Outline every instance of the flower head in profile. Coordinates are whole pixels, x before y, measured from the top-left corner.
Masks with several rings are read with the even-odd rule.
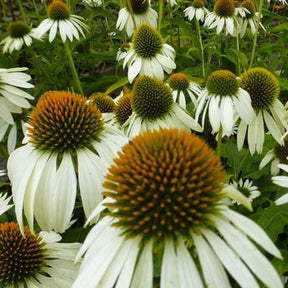
[[[243,146],[247,131],[248,146],[251,154],[257,153],[261,153],[263,148],[266,126],[273,137],[280,145],[284,144],[282,137],[285,127],[287,130],[287,115],[283,105],[278,98],[280,91],[279,83],[276,77],[271,72],[264,68],[257,67],[248,70],[241,75],[241,87],[248,92],[251,98],[251,103],[256,115],[255,119],[250,123],[242,119],[239,125],[237,137],[237,143],[239,151]]]
[[[206,16],[204,26],[208,27],[208,28],[212,29],[216,27],[216,34],[220,34],[223,29],[225,29],[225,33],[226,35],[230,34],[232,36],[236,36],[237,32],[237,22],[235,16],[235,6],[232,0],[217,0],[215,4],[214,5],[214,10],[213,12],[209,12]]]
[[[79,264],[74,265],[73,261],[80,244],[78,243],[56,243],[62,239],[58,234],[51,232],[43,232],[32,234],[28,227],[25,227],[22,235],[18,223],[0,223],[0,286],[4,288],[16,287],[39,288],[59,287],[69,288],[76,277],[79,268]]]
[[[208,109],[209,120],[212,127],[212,133],[217,133],[221,127],[222,130],[222,135],[230,136],[232,134],[233,126],[238,117],[239,117],[249,123],[255,118],[255,114],[251,106],[251,100],[248,93],[240,87],[240,83],[235,74],[227,70],[218,70],[211,73],[206,82],[206,87],[200,96],[197,101],[196,116],[197,122],[202,112],[202,126],[204,125],[206,114]]]
[[[42,230],[49,231],[53,230],[60,233],[64,232],[69,226],[73,211],[77,190],[79,189],[85,215],[88,217],[98,203],[103,199],[99,190],[104,179],[105,172],[118,151],[128,140],[115,128],[104,122],[102,115],[96,105],[77,94],[61,91],[48,91],[42,95],[28,122],[27,133],[27,144],[15,150],[8,159],[8,175],[11,181],[17,219],[22,230],[23,224],[22,213],[23,209],[29,225],[33,229],[34,216]]]
[[[201,94],[201,90],[200,86],[196,83],[192,81],[190,81],[186,75],[182,73],[176,73],[171,75],[168,81],[168,84],[173,91],[173,93],[172,91],[174,101],[178,103],[184,108],[186,108],[187,104],[187,99],[189,101],[188,102],[192,102],[195,107],[197,99],[200,94]]]
[[[137,75],[146,75],[150,76],[155,77],[162,80],[164,79],[164,71],[169,74],[171,74],[172,70],[176,68],[176,65],[174,61],[175,55],[175,51],[173,47],[169,45],[164,43],[163,39],[157,30],[151,26],[146,24],[142,24],[135,32],[133,36],[132,42],[128,51],[125,57],[123,65],[124,69],[128,64],[128,79],[131,84]]]
[[[93,93],[89,98],[90,102],[91,101],[97,106],[101,113],[111,113],[114,111],[115,105],[114,101],[108,94],[100,92],[96,92],[98,93]]]
[[[258,287],[258,278],[269,288],[283,288],[280,278],[270,262],[258,249],[254,242],[276,257],[281,257],[280,253],[262,229],[248,218],[229,209],[225,201],[228,195],[224,190],[224,182],[225,174],[219,160],[211,149],[198,137],[186,131],[174,129],[148,132],[132,139],[118,155],[110,169],[103,187],[106,198],[101,206],[108,206],[109,210],[105,217],[100,220],[89,233],[76,258],[78,259],[85,254],[79,274],[72,288],[122,287],[120,288],[138,287],[153,288],[153,267],[156,260],[160,265],[160,283],[154,283],[159,287],[230,287],[227,271],[242,288]]]
[[[21,115],[23,113],[23,109],[27,109],[31,107],[31,105],[28,100],[32,100],[35,98],[23,90],[24,89],[34,88],[34,85],[28,82],[31,80],[31,76],[24,72],[29,69],[25,67],[19,67],[21,68],[0,69],[0,140],[1,142],[8,131],[7,149],[9,154],[15,149],[17,137],[17,134],[19,123],[22,123],[22,129],[24,122],[20,119],[17,121],[18,118],[22,118]]]
[[[253,200],[261,195],[261,193],[258,189],[258,187],[253,185],[253,181],[251,181],[248,179],[247,179],[244,181],[241,177],[239,181],[234,181],[230,184],[232,185],[244,195],[252,202]],[[239,201],[238,204],[240,204]]]
[[[275,144],[274,149],[270,150],[263,158],[260,163],[259,168],[259,169],[263,169],[270,161],[271,163],[271,175],[277,175],[280,171],[278,166],[279,164],[283,164],[288,165],[288,136],[286,135],[284,139],[284,143],[285,144],[281,145],[278,143]]]
[[[251,34],[254,35],[256,31],[256,25],[259,14],[256,10],[256,6],[253,0],[245,0],[240,4],[240,8],[245,9],[246,13],[244,13],[240,15],[239,22],[239,27],[240,37],[242,38],[245,34],[247,30],[247,29],[250,25]],[[262,29],[265,30],[265,29],[262,23],[260,22],[259,24]]]
[[[136,23],[136,28],[143,24],[148,24],[152,26],[152,27],[156,29],[157,27],[157,22],[158,16],[157,12],[153,9],[152,9],[150,4],[150,0],[129,0],[125,0],[127,6],[127,2],[128,1],[130,1],[133,12],[134,18]],[[117,18],[116,28],[120,30],[121,32],[124,28],[125,29],[128,36],[130,37],[134,32],[134,28],[133,18],[128,8],[129,7],[126,6],[119,11],[118,20]]]
[[[202,0],[193,0],[191,6],[185,9],[184,12],[185,17],[188,17],[188,20],[191,21],[195,18],[198,22],[199,21],[203,22],[206,14],[210,12],[209,11],[206,7],[205,9],[204,1]]]
[[[4,39],[2,40],[0,44],[3,45],[3,53],[7,53],[7,52],[11,53],[14,51],[19,51],[25,44],[27,47],[31,45],[34,37],[34,29],[31,29],[25,22],[17,21],[13,22],[8,25],[8,36]]]
[[[97,7],[101,5],[102,4],[102,0],[82,0],[82,3],[86,3],[87,4],[91,7]]]
[[[71,14],[70,10],[67,4],[61,1],[56,0],[51,2],[47,9],[48,18],[42,21],[40,25],[36,28],[35,32],[36,38],[41,38],[45,33],[49,31],[49,42],[52,42],[55,38],[58,31],[60,34],[60,36],[63,42],[65,42],[67,38],[72,42],[75,37],[78,41],[80,37],[79,32],[84,38],[85,36],[84,31],[88,31],[88,26],[84,22],[84,18],[76,15]]]
[[[121,128],[123,125],[128,119],[131,115],[133,111],[132,112],[131,101],[131,94],[123,94],[118,100],[116,106],[114,110],[115,118],[116,122],[118,123]]]
[[[173,95],[171,89],[160,80],[147,76],[141,76],[136,80],[132,91],[131,100],[132,114],[129,118],[122,126],[127,127],[127,133],[129,137],[132,137],[146,131],[153,130],[157,130],[165,128],[176,128],[188,130],[191,129],[198,132],[202,131],[202,129],[198,123],[178,104],[173,99]]]

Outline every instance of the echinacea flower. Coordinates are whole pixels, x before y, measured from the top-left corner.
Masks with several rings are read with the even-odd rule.
[[[173,97],[171,89],[160,80],[147,76],[141,76],[136,80],[131,93],[131,100],[132,114],[129,118],[123,125],[124,129],[127,125],[127,135],[131,138],[143,132],[151,130],[157,130],[165,128],[177,128],[187,130],[191,129],[198,132],[202,132],[202,129],[198,123],[177,103],[173,101]]]
[[[165,79],[164,78],[164,71],[169,74],[171,74],[172,70],[176,68],[176,65],[174,61],[175,57],[175,51],[173,47],[167,44],[165,44],[161,36],[158,31],[149,25],[143,23],[135,32],[133,36],[132,42],[124,60],[123,67],[124,69],[128,64],[128,78],[130,83],[132,83],[135,77],[139,74],[139,76],[144,75],[155,77],[161,80]]]
[[[60,34],[62,41],[65,42],[67,38],[72,42],[75,37],[78,41],[80,37],[79,32],[84,38],[85,36],[84,31],[88,31],[88,26],[84,22],[84,18],[80,17],[81,16],[71,14],[70,10],[67,4],[61,1],[55,1],[51,2],[47,9],[48,18],[42,21],[40,25],[36,28],[35,32],[36,38],[41,38],[45,33],[49,31],[49,42],[51,42],[55,39],[58,29]]]
[[[86,3],[87,4],[91,7],[97,7],[101,5],[102,4],[102,0],[82,0],[82,3]]]
[[[209,120],[212,127],[212,133],[217,133],[222,128],[222,135],[230,136],[232,132],[235,120],[239,117],[249,123],[255,118],[255,114],[251,105],[251,100],[249,94],[241,88],[238,80],[235,74],[227,70],[218,70],[211,73],[206,82],[206,87],[198,98],[196,112],[196,122],[200,117],[201,112],[202,114],[202,126],[204,126],[205,118],[208,109]]]
[[[112,113],[114,110],[116,105],[115,105],[114,101],[108,94],[100,92],[96,92],[98,93],[94,93],[89,97],[89,101],[92,101],[97,107],[100,111],[102,113]]]
[[[192,101],[192,102],[195,107],[198,96],[201,94],[201,89],[199,85],[196,83],[192,81],[190,81],[186,75],[182,73],[174,73],[176,74],[172,74],[168,80],[168,83],[173,92],[172,91],[174,101],[178,103],[184,108],[186,108],[187,104],[187,99],[189,103],[190,102]]]
[[[53,230],[60,233],[64,232],[70,224],[76,197],[77,189],[79,189],[85,215],[88,217],[98,203],[103,199],[99,191],[103,181],[105,172],[118,151],[129,139],[121,135],[117,129],[104,122],[101,114],[96,105],[77,94],[61,91],[47,91],[39,100],[35,109],[31,114],[27,129],[27,144],[15,150],[8,159],[8,175],[11,181],[13,197],[17,219],[22,230],[23,225],[22,212],[24,211],[29,227],[33,229],[34,216],[42,230],[49,231]]]
[[[116,122],[118,123],[120,127],[123,127],[123,125],[128,119],[131,115],[133,111],[132,112],[131,101],[131,94],[124,94],[118,99],[114,110],[115,118]]]
[[[177,4],[176,0],[167,0],[167,1],[172,8]]]
[[[8,36],[4,39],[2,40],[0,44],[3,45],[3,53],[8,53],[6,52],[12,53],[15,49],[15,51],[19,51],[25,44],[28,48],[31,45],[34,37],[34,29],[31,29],[25,22],[17,21],[13,22],[8,25]]]
[[[274,149],[270,150],[263,158],[260,163],[259,168],[259,169],[263,169],[270,161],[271,163],[271,175],[277,175],[280,171],[278,166],[279,164],[283,164],[288,165],[288,158],[287,160],[288,154],[288,139],[287,135],[284,139],[284,143],[285,144],[281,145],[278,143],[275,144]]]
[[[254,1],[250,0],[245,0],[240,4],[242,8],[244,8],[249,12],[244,14],[246,15],[241,15],[239,23],[239,27],[240,37],[242,38],[245,34],[247,30],[247,27],[250,26],[251,33],[253,36],[256,32],[256,25],[259,14],[256,10],[256,7]],[[262,23],[260,22],[259,24],[262,29],[265,30],[265,29]]]
[[[276,77],[271,72],[264,68],[257,67],[248,70],[241,75],[241,87],[247,91],[251,98],[251,103],[256,115],[255,119],[250,124],[242,118],[238,128],[237,141],[238,148],[240,151],[243,146],[246,134],[249,136],[247,137],[249,149],[251,154],[257,153],[261,153],[263,148],[266,126],[273,137],[281,146],[285,143],[282,137],[285,127],[287,130],[287,113],[285,110],[283,105],[278,98],[280,91],[279,83]]]
[[[0,193],[0,216],[12,207],[14,205],[9,205],[10,199],[11,201],[12,196],[8,197],[7,196],[7,192],[6,194],[2,193],[1,195]],[[6,173],[5,171],[1,171],[0,169],[0,176],[4,176]],[[0,259],[1,261],[1,257]]]
[[[202,21],[203,23],[206,14],[209,13],[209,10],[205,8],[204,1],[202,0],[193,0],[191,6],[185,9],[184,12],[185,17],[188,17],[188,21],[192,21],[195,17],[197,21]]]
[[[261,195],[261,193],[258,189],[258,187],[253,185],[253,181],[251,181],[248,179],[247,179],[244,181],[241,177],[238,182],[233,180],[233,182],[229,185],[232,185],[239,191],[248,198],[248,200],[252,202],[253,200]],[[238,204],[242,204],[240,203],[238,202]]]
[[[120,10],[116,25],[116,28],[120,30],[121,31],[125,28],[126,32],[129,37],[134,33],[134,29],[138,27],[143,24],[148,24],[152,26],[153,28],[157,28],[157,22],[158,16],[157,12],[153,9],[152,9],[150,4],[150,0],[128,0],[131,4],[135,21],[136,27],[134,27],[133,18],[128,8],[129,7],[125,7]]]
[[[237,22],[235,16],[235,8],[234,4],[232,0],[217,0],[215,4],[214,5],[214,10],[213,12],[209,12],[206,16],[204,26],[209,27],[207,28],[212,29],[216,27],[216,34],[220,34],[223,29],[225,29],[225,33],[226,35],[230,34],[232,36],[236,36],[237,30]]]
[[[282,175],[280,176],[273,176],[272,179],[273,183],[279,186],[283,187],[288,188],[288,176],[284,176]],[[277,205],[280,205],[288,203],[288,193],[286,193],[275,201],[276,206]],[[286,164],[278,164],[278,168],[281,169],[287,173],[288,173],[288,165]]]
[[[74,258],[81,243],[56,243],[61,240],[61,236],[55,233],[40,232],[39,234],[31,233],[28,227],[25,227],[22,236],[18,223],[0,223],[0,286],[3,288],[10,288],[14,287],[21,288],[48,288],[52,287],[59,288],[70,288],[77,274],[79,268],[79,264],[74,264]]]
[[[156,286],[161,288],[206,287],[230,287],[227,272],[242,288],[259,287],[258,278],[268,288],[283,288],[280,278],[269,260],[259,251],[254,242],[272,255],[281,258],[280,252],[260,227],[248,218],[229,209],[225,201],[229,194],[223,192],[225,175],[219,160],[211,149],[199,137],[184,131],[174,129],[148,132],[132,139],[115,158],[104,183],[103,194],[106,198],[101,206],[109,206],[109,212],[90,231],[75,260],[85,254],[76,280],[72,288],[128,287],[143,288],[151,288]],[[156,260],[159,265],[160,282],[153,283],[153,267]]]

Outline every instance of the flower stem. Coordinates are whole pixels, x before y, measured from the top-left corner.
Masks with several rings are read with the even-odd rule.
[[[164,4],[164,0],[159,0],[159,11],[158,26],[158,30],[160,34],[161,32],[162,24],[163,16]]]
[[[217,145],[216,155],[220,156],[219,157],[220,159],[221,155],[221,151],[222,141],[222,137],[223,129],[221,124],[219,130],[218,134]]]
[[[16,1],[18,2],[18,7],[20,11],[21,16],[24,22],[25,20],[26,22],[26,15],[23,8],[22,3],[22,1],[20,0]]]
[[[241,65],[240,58],[238,55],[237,62],[237,75],[239,76],[241,73]],[[238,54],[240,53],[240,44],[239,33],[237,33],[236,40],[236,46]]]
[[[78,74],[75,67],[74,61],[72,56],[71,49],[69,43],[69,41],[65,41],[64,44],[65,49],[69,62],[70,67],[75,81],[77,86],[78,91],[80,92],[82,96],[84,96],[83,89],[82,91],[81,83],[79,79]]]
[[[250,62],[249,69],[253,67],[252,66],[254,61],[255,54],[257,43],[258,33],[261,21],[262,12],[264,3],[264,0],[260,0],[259,6],[258,15],[256,26],[256,29],[254,37],[253,45],[252,49]]]
[[[6,17],[6,9],[4,1],[5,0],[1,0],[1,3],[3,16],[4,20]]]
[[[16,17],[15,16],[13,7],[12,2],[11,0],[7,0],[7,2],[10,12],[11,16],[13,21],[16,21]]]
[[[127,6],[132,18],[133,23],[134,27],[134,30],[136,30],[137,26],[133,10],[131,3],[131,0],[127,0]]]
[[[36,3],[35,0],[32,0],[33,4],[36,14],[39,14],[39,11]]]
[[[202,70],[202,74],[205,79],[206,72],[205,74],[205,63],[204,52],[204,48],[202,40],[201,32],[199,23],[197,19],[196,18],[195,16],[195,23],[198,34],[199,40],[201,50],[201,54]]]

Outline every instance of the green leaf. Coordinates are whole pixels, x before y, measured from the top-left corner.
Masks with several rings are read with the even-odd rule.
[[[121,87],[122,87],[128,83],[128,79],[129,78],[125,77],[123,78],[114,84],[109,87],[105,92],[107,94],[108,94]]]

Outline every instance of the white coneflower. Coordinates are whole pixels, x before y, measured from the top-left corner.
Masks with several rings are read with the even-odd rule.
[[[217,133],[222,128],[222,136],[230,136],[232,132],[235,121],[239,117],[249,123],[255,118],[255,114],[251,105],[251,100],[249,94],[241,88],[238,80],[235,74],[227,70],[219,70],[213,72],[208,78],[206,82],[206,87],[198,98],[196,112],[196,122],[200,117],[201,112],[202,114],[202,126],[204,125],[206,114],[208,110],[209,120],[212,127],[212,133]]]
[[[116,28],[120,30],[121,31],[125,28],[126,32],[129,37],[133,34],[135,28],[136,28],[142,24],[150,24],[153,28],[157,28],[157,23],[158,15],[156,11],[152,9],[150,4],[150,0],[127,0],[131,2],[131,7],[133,11],[133,16],[132,16],[128,8],[129,7],[125,7],[120,10],[116,25]],[[136,23],[134,24],[133,21],[133,17],[134,17]],[[136,27],[134,27],[135,25],[136,24]]]
[[[237,34],[237,26],[238,24],[235,17],[235,8],[234,4],[232,0],[217,0],[217,1],[214,5],[214,10],[213,12],[209,12],[206,16],[204,26],[208,27],[208,28],[212,29],[216,27],[216,33],[219,35],[224,28],[226,30],[225,35],[229,34],[232,36],[236,36]]]
[[[8,197],[7,196],[7,192],[6,194],[2,193],[1,195],[0,193],[0,217],[3,214],[13,206],[14,205],[9,205],[10,199],[11,201],[12,196]],[[6,171],[0,170],[0,176],[2,176],[6,175]],[[1,263],[1,259],[0,257],[0,261]],[[0,282],[1,284],[1,280]]]
[[[61,236],[53,232],[42,232],[34,234],[25,226],[22,236],[18,223],[11,223],[0,223],[0,286],[4,288],[10,288],[15,287],[24,288],[70,288],[78,272],[79,264],[74,264],[74,258],[81,243],[56,243],[61,240]]]
[[[245,34],[247,30],[247,27],[250,26],[252,36],[253,35],[254,35],[256,31],[256,25],[259,14],[260,13],[256,12],[256,8],[255,3],[251,0],[244,0],[240,5],[242,6],[239,8],[243,8],[247,10],[249,12],[241,15],[240,14],[239,29],[240,37],[242,38]],[[265,29],[261,22],[259,24],[262,29],[265,30]]]
[[[176,65],[174,61],[175,57],[175,51],[173,47],[167,44],[165,44],[161,36],[158,31],[149,25],[143,23],[135,32],[133,36],[132,42],[128,51],[125,57],[123,65],[124,69],[128,64],[128,77],[130,84],[138,74],[151,76],[163,80],[164,78],[164,71],[169,74],[171,74],[172,70],[176,68]]]
[[[176,128],[190,130],[191,129],[200,133],[202,129],[200,126],[180,105],[173,101],[173,97],[171,89],[160,80],[147,76],[141,76],[136,81],[133,87],[131,98],[132,113],[128,120],[123,124],[123,128],[127,127],[127,135],[131,138],[143,132],[156,129],[157,130],[165,128]]]
[[[85,98],[77,94],[61,91],[47,91],[39,100],[35,109],[32,113],[27,128],[27,144],[15,150],[8,159],[8,175],[11,181],[17,219],[21,227],[23,226],[22,212],[24,211],[29,227],[33,228],[34,216],[42,230],[48,231],[53,230],[61,233],[65,231],[70,224],[76,197],[77,189],[79,189],[85,215],[88,217],[98,203],[103,199],[99,191],[107,168],[122,145],[129,141],[126,137],[119,135],[119,131],[105,123],[100,112],[94,103],[87,102]]]
[[[282,145],[281,146],[278,142],[274,147],[274,149],[270,150],[263,158],[260,163],[259,168],[259,169],[263,169],[270,161],[271,163],[271,175],[277,175],[280,171],[278,167],[279,164],[283,164],[287,165],[288,163],[287,156],[288,158],[288,139],[287,135],[284,139],[284,144]]]
[[[118,62],[125,58],[127,54],[127,50],[129,50],[130,45],[129,43],[125,43],[121,45],[117,52],[116,59]]]
[[[191,6],[185,9],[184,12],[185,17],[188,17],[189,21],[191,21],[195,18],[197,19],[195,20],[202,21],[203,23],[206,14],[209,13],[209,10],[205,8],[204,1],[202,0],[194,0],[191,5]]]
[[[114,113],[115,121],[118,125],[119,126],[125,130],[123,127],[123,125],[128,119],[131,115],[133,111],[131,105],[131,94],[124,94],[117,100],[115,110],[114,108]]]
[[[29,46],[31,45],[34,37],[34,29],[31,29],[25,22],[17,21],[13,22],[8,25],[8,36],[4,39],[1,41],[0,45],[4,45],[3,48],[3,53],[8,53],[6,52],[12,53],[14,50],[19,51],[24,45]]]
[[[283,187],[288,188],[288,176],[284,176],[280,175],[282,176],[273,176],[272,179],[273,183],[279,186]],[[275,201],[276,205],[280,205],[288,203],[288,193],[286,193]],[[278,167],[287,173],[288,173],[288,165],[286,164],[279,164]]]
[[[228,194],[223,192],[225,175],[219,160],[211,149],[198,137],[188,132],[174,129],[148,132],[132,139],[115,158],[104,183],[105,206],[109,207],[109,213],[97,223],[88,235],[76,258],[78,259],[85,254],[78,276],[72,288],[83,288],[117,287],[121,288],[139,287],[151,288],[157,286],[162,288],[205,287],[231,287],[226,272],[243,288],[258,287],[259,279],[267,288],[283,288],[280,278],[269,260],[259,251],[254,242],[273,255],[280,258],[280,253],[274,244],[260,227],[248,218],[229,209],[225,201]],[[160,263],[160,281],[153,283],[154,262]]]
[[[82,3],[85,3],[92,7],[97,7],[101,5],[102,4],[102,0],[82,0]]]
[[[169,3],[172,8],[177,4],[176,0],[167,0],[168,4]]]
[[[198,96],[201,94],[201,89],[199,85],[198,84],[194,82],[189,80],[185,74],[181,73],[176,73],[172,75],[171,75],[168,81],[168,83],[173,92],[172,91],[174,101],[178,103],[184,108],[186,108],[187,100],[189,102],[193,101],[192,102],[195,107]]]
[[[261,153],[263,148],[265,133],[265,123],[272,136],[281,145],[285,144],[282,138],[285,127],[287,130],[287,113],[285,110],[283,105],[278,98],[279,97],[280,89],[277,78],[270,72],[266,69],[257,67],[248,70],[240,76],[242,82],[241,87],[249,93],[252,101],[252,106],[256,114],[255,118],[250,124],[244,119],[241,120],[239,125],[237,137],[237,143],[239,151],[243,146],[246,135],[247,132],[248,145],[251,154],[257,153]]]
[[[240,180],[236,182],[236,181],[232,180],[234,181],[229,185],[232,185],[239,191],[244,195],[252,202],[253,200],[261,195],[261,193],[258,189],[258,187],[253,185],[253,181],[251,181],[248,179],[247,179],[244,181],[241,177]],[[238,204],[242,204],[240,203],[238,202]]]
[[[49,31],[49,42],[52,42],[55,38],[59,29],[59,31],[62,41],[65,42],[67,38],[71,41],[73,41],[73,38],[79,39],[79,33],[85,37],[84,32],[85,30],[88,31],[88,26],[84,22],[84,18],[76,15],[71,14],[68,5],[61,1],[54,1],[48,6],[47,10],[48,18],[42,21],[40,25],[35,29],[35,36],[40,39],[45,33]]]

